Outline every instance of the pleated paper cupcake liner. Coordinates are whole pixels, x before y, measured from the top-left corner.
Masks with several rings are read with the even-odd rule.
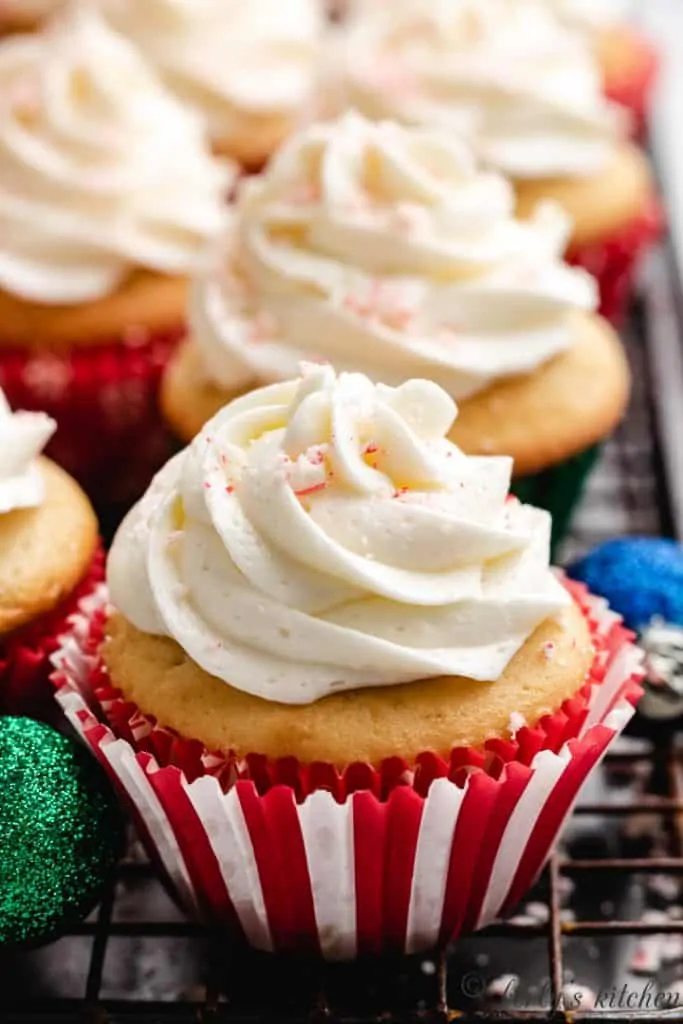
[[[69,627],[70,616],[89,608],[88,599],[97,594],[104,578],[104,551],[99,547],[85,576],[73,591],[56,607],[25,626],[0,639],[0,714],[13,714],[46,719],[54,717],[55,705],[53,688],[50,683],[51,664],[50,658],[59,646],[60,638]]]
[[[567,254],[567,261],[590,272],[597,280],[600,296],[600,313],[617,327],[622,325],[632,299],[636,275],[641,259],[660,237],[664,226],[663,216],[660,206],[653,200],[641,216],[633,220],[611,236],[590,245],[570,248]]]
[[[58,429],[45,452],[78,480],[98,505],[131,502],[143,492],[152,476],[168,457],[170,440],[158,411],[158,391],[162,370],[183,332],[180,326],[176,330],[150,335],[132,331],[125,340],[90,346],[78,346],[63,353],[42,349],[31,350],[0,346],[0,384],[14,409],[45,411],[57,421]]]
[[[134,818],[153,858],[159,863],[188,912],[235,938],[267,951],[304,954],[334,960],[389,953],[411,953],[443,945],[460,934],[483,926],[510,908],[536,879],[586,777],[627,723],[640,693],[641,657],[618,618],[577,584],[566,583],[589,623],[597,653],[582,690],[533,726],[511,722],[510,736],[489,740],[482,749],[455,748],[447,758],[426,750],[411,763],[394,757],[379,764],[303,764],[293,758],[271,761],[256,752],[245,757],[208,751],[198,741],[175,735],[121,697],[111,685],[99,654],[106,613],[103,595],[76,617],[53,658],[58,701],[72,724],[107,771]]]

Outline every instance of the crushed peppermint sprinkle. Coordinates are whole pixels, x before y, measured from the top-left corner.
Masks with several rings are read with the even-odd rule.
[[[364,451],[365,454],[372,454],[376,453],[379,449],[377,443],[371,442],[365,446]]]
[[[228,494],[232,494],[233,493],[235,489],[234,485],[226,485],[225,490]]]
[[[461,329],[456,325],[452,323],[441,324],[436,331],[436,340],[443,343],[452,344],[456,335],[458,334]]]
[[[398,228],[409,233],[417,231],[425,227],[429,222],[429,214],[423,207],[413,203],[398,203],[394,210],[394,218]]]
[[[204,488],[208,490],[209,489],[211,489],[211,485],[212,486],[210,481],[205,481],[204,484]]]
[[[32,75],[23,75],[9,91],[8,95],[9,105],[18,116],[35,116],[40,110],[40,89],[36,78]]]
[[[264,341],[273,338],[278,332],[278,323],[273,314],[266,310],[262,310],[257,314],[249,325],[247,331],[247,337],[249,341],[254,342]]]
[[[395,490],[392,496],[394,498],[399,498],[404,495],[408,492],[408,487],[404,486]]]
[[[320,492],[325,489],[327,485],[327,481],[323,481],[317,484],[298,490],[293,491],[298,498],[309,496]]]
[[[308,448],[304,454],[304,458],[312,465],[321,465],[324,463],[327,450],[327,446],[323,444],[324,445],[315,445]]]
[[[415,74],[394,58],[384,54],[379,60],[375,60],[372,65],[364,68],[361,77],[370,82],[401,95],[405,95],[415,92],[417,84],[417,78]]]
[[[297,182],[288,196],[289,202],[298,205],[306,205],[304,204],[319,202],[321,198],[321,192],[317,183],[313,182]]]
[[[545,657],[549,660],[553,658],[556,650],[556,645],[554,641],[547,641],[542,644],[542,651]]]
[[[415,311],[406,304],[404,289],[394,284],[375,279],[371,282],[367,295],[360,296],[352,293],[347,293],[342,300],[342,304],[357,316],[371,320],[379,320],[387,326],[399,330],[405,330],[415,318]]]

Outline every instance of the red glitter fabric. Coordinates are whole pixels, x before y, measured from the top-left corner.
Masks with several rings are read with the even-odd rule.
[[[59,645],[59,637],[67,630],[70,616],[78,612],[84,599],[93,593],[104,578],[104,551],[99,547],[85,576],[76,588],[58,606],[6,637],[0,637],[0,713],[21,714],[39,718],[53,717],[55,706],[54,695],[49,679],[51,668],[50,657]]]
[[[658,203],[654,199],[643,214],[610,237],[589,246],[577,247],[568,250],[567,259],[571,264],[582,267],[591,273],[597,280],[600,292],[600,312],[616,326],[620,326],[625,318],[632,295],[635,276],[640,260],[662,234],[664,223],[662,212]]]
[[[539,873],[585,778],[629,719],[640,692],[640,658],[620,620],[580,586],[565,583],[589,623],[596,655],[584,686],[554,714],[487,743],[483,749],[457,748],[446,758],[426,750],[411,764],[396,756],[378,764],[302,764],[294,758],[272,761],[256,753],[238,759],[232,752],[211,753],[198,742],[165,729],[113,690],[99,655],[105,608],[76,618],[55,657],[57,698],[68,717],[111,777],[149,848],[189,912],[262,949],[344,959],[387,952],[408,953],[443,945],[461,933],[483,926],[515,903]]]
[[[158,407],[158,388],[163,368],[184,331],[180,326],[173,331],[149,336],[132,332],[126,340],[104,345],[77,347],[63,354],[41,349],[29,350],[0,346],[0,384],[13,408],[45,411],[57,421],[58,429],[45,452],[73,475],[98,502],[124,502],[138,496],[169,455],[170,439],[161,420]]]

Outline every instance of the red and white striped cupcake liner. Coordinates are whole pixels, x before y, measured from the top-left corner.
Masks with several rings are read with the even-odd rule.
[[[98,504],[131,502],[143,492],[152,476],[168,457],[170,440],[161,418],[158,405],[158,390],[163,368],[185,330],[179,325],[175,330],[154,334],[130,330],[125,338],[102,344],[75,347],[63,353],[39,348],[33,350],[0,345],[0,384],[12,408],[46,412],[56,420],[58,428],[45,452],[75,477]]]
[[[105,622],[105,595],[100,594],[73,621],[54,658],[57,699],[71,723],[105,768],[131,812],[152,856],[159,862],[188,913],[265,951],[309,954],[334,960],[386,953],[411,953],[443,945],[461,933],[482,927],[512,907],[536,879],[584,781],[631,716],[640,693],[641,657],[619,619],[581,586],[566,583],[589,624],[597,654],[581,692],[533,726],[511,722],[509,737],[489,741],[483,750],[456,748],[447,759],[426,751],[411,765],[397,757],[376,766],[355,763],[341,770],[330,764],[300,764],[294,757],[272,762],[257,753],[239,759],[232,753],[217,754],[160,726],[113,690],[99,654]]]

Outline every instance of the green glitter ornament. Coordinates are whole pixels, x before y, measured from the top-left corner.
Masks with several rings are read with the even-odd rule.
[[[46,942],[84,918],[97,903],[123,849],[123,821],[106,776],[91,755],[71,739],[38,722],[24,718],[0,717],[0,947]]]

